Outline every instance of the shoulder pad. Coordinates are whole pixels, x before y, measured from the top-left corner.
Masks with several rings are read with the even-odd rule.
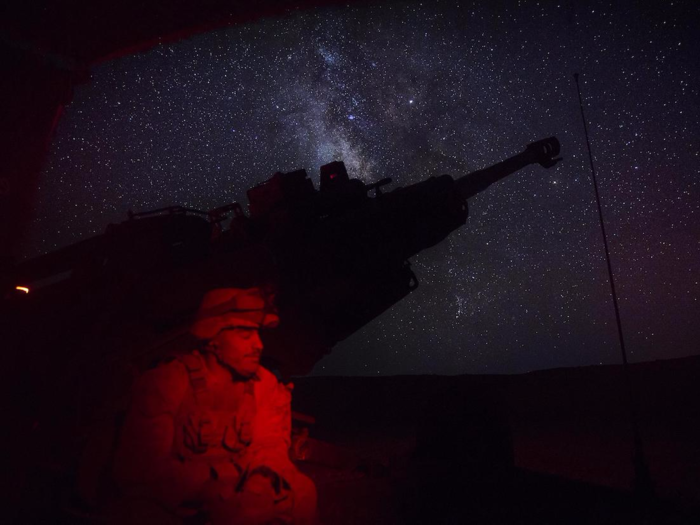
[[[162,364],[153,369],[146,371],[136,383],[132,402],[145,416],[152,417],[163,414],[175,414],[186,394],[189,382],[187,370],[181,362],[176,360],[171,362]]]
[[[260,380],[255,387],[257,392],[259,392],[262,398],[265,399],[273,405],[283,405],[291,403],[291,393],[289,389],[279,382],[274,374],[261,366],[258,370],[257,374]]]

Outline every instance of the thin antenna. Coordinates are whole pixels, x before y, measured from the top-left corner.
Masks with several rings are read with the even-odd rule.
[[[584,107],[579,82],[579,73],[573,73],[577,89],[581,114],[590,163],[591,174],[594,187],[600,225],[602,233],[612,298],[615,312],[621,353],[622,357],[625,382],[629,397],[629,406],[632,423],[634,439],[634,491],[639,496],[645,497],[652,496],[654,491],[644,454],[638,420],[638,393],[635,382],[632,380],[629,368],[620,315],[607,238],[605,228],[596,175],[588,132],[587,123],[584,112]]]

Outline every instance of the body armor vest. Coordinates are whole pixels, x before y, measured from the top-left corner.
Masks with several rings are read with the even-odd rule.
[[[179,358],[187,370],[190,382],[190,389],[175,417],[176,435],[175,449],[182,459],[210,461],[215,460],[231,460],[238,462],[252,441],[254,420],[256,413],[256,406],[254,390],[256,380],[236,381],[223,385],[208,380],[210,373],[202,355],[197,351]]]

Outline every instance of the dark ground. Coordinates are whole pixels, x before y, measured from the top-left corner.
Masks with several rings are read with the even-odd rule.
[[[543,371],[513,376],[308,377],[296,380],[293,409],[316,419],[308,428],[310,437],[301,451],[300,468],[315,480],[319,494],[319,512],[323,524],[410,523],[529,524],[700,524],[700,375],[700,357],[634,365],[631,372],[640,388],[640,429],[655,494],[635,495],[631,488],[634,477],[632,435],[620,367],[608,366]],[[88,508],[75,498],[75,469],[68,460],[37,460],[28,467],[22,459],[21,479],[7,479],[9,500],[2,523],[115,523],[98,508]],[[60,457],[48,450],[44,457]]]
[[[700,523],[700,371],[700,357],[634,365],[631,372],[640,390],[639,418],[644,450],[655,494],[636,497],[631,488],[634,479],[632,433],[621,367],[609,366],[542,371],[516,376],[415,376],[372,378],[306,378],[296,381],[294,409],[317,418],[309,433],[323,444],[312,442],[303,468],[316,480],[320,497],[320,512],[324,523],[582,523],[591,524],[646,523]],[[323,447],[325,442],[341,448]]]

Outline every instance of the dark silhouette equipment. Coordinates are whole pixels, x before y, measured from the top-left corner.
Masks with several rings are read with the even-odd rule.
[[[283,324],[265,337],[267,366],[286,374],[306,374],[334,345],[356,331],[409,294],[419,283],[407,260],[424,249],[434,246],[467,221],[467,200],[499,180],[535,162],[547,168],[555,166],[560,149],[559,141],[553,137],[529,144],[523,152],[497,164],[456,179],[446,174],[385,192],[389,178],[370,184],[349,177],[343,162],[333,162],[321,167],[320,190],[316,190],[304,170],[278,174],[249,190],[250,216],[236,202],[206,213],[177,206],[136,214],[130,212],[128,220],[108,227],[105,233],[21,264],[7,272],[3,281],[4,311],[14,319],[8,338],[30,348],[46,344],[47,333],[58,355],[77,355],[82,347],[98,345],[103,353],[127,352],[133,356],[156,359],[187,342],[184,328],[205,291],[215,287],[263,285],[274,291]],[[42,333],[23,328],[23,321],[44,313],[49,320]],[[29,288],[29,293],[17,290],[18,285]],[[222,227],[230,215],[230,228]]]

